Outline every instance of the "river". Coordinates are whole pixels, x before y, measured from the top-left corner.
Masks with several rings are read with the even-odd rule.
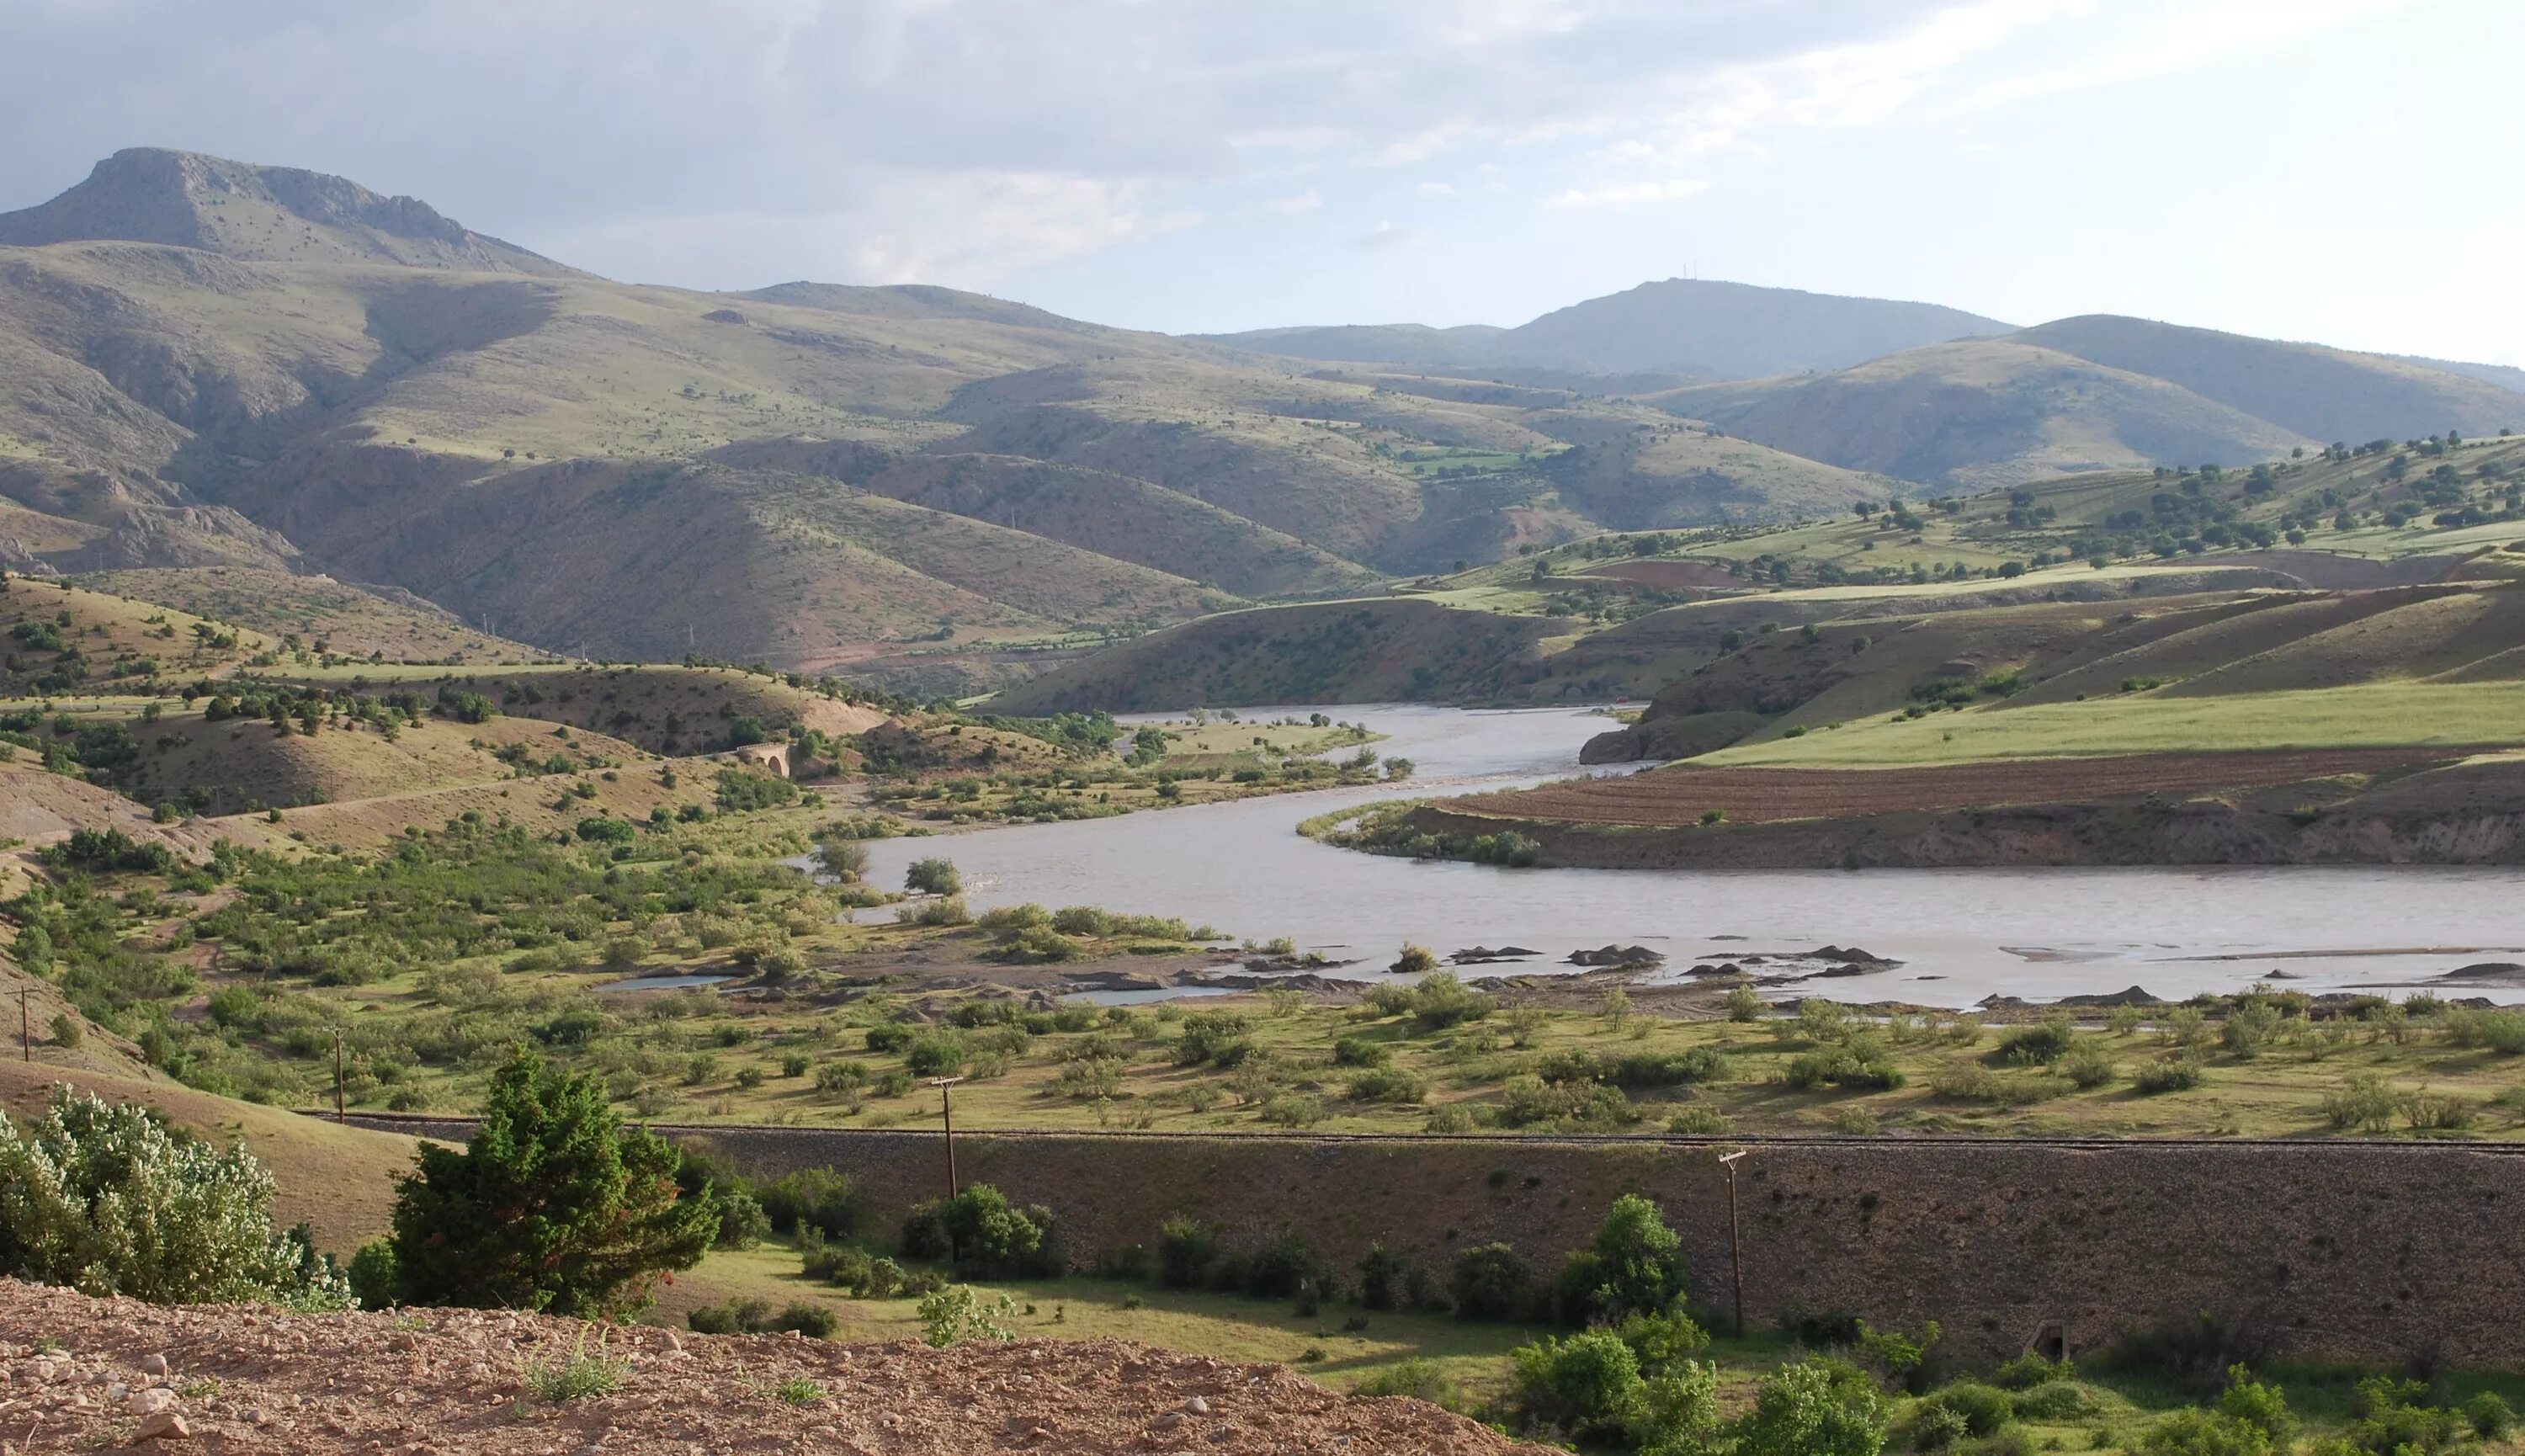
[[[1416,762],[1411,784],[1329,789],[1068,823],[989,828],[942,836],[871,842],[871,880],[898,885],[911,859],[943,854],[962,869],[972,909],[1027,902],[1175,916],[1259,941],[1281,935],[1357,966],[1341,974],[1374,976],[1406,941],[1437,950],[1512,944],[1542,953],[1526,965],[1471,968],[1466,975],[1556,969],[1570,950],[1618,942],[1661,951],[1673,978],[1700,958],[1805,952],[1831,943],[1903,962],[1896,970],[1814,981],[1812,991],[1844,1000],[1897,999],[1960,1008],[1995,993],[2039,1000],[2140,986],[2163,998],[2239,990],[2267,976],[2310,992],[2363,985],[2412,986],[2468,963],[2525,960],[2525,870],[2444,867],[2177,868],[1676,872],[1505,868],[1379,857],[1325,847],[1293,832],[1298,822],[1337,807],[1411,794],[1513,786],[1580,773],[1578,746],[1612,725],[1598,713],[1566,709],[1473,711],[1411,705],[1308,706],[1243,710],[1249,721],[1320,711],[1387,734],[1377,750]],[[2456,990],[2505,1001],[2525,1000],[2525,989]],[[1774,972],[1818,968],[1795,961],[1754,967]]]

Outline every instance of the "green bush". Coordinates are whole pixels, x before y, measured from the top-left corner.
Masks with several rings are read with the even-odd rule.
[[[753,1194],[774,1231],[793,1235],[812,1229],[824,1237],[838,1239],[851,1237],[858,1231],[866,1211],[846,1174],[827,1168],[797,1169],[754,1187]]]
[[[1428,1078],[1414,1072],[1387,1067],[1366,1069],[1352,1078],[1346,1087],[1346,1095],[1353,1101],[1372,1103],[1415,1104],[1425,1101],[1429,1088]]]
[[[1878,1456],[1886,1439],[1887,1418],[1884,1401],[1868,1379],[1854,1367],[1837,1360],[1814,1358],[1779,1368],[1760,1381],[1754,1408],[1735,1424],[1738,1456]]]
[[[1161,1226],[1158,1256],[1160,1281],[1164,1287],[1181,1289],[1198,1287],[1205,1281],[1219,1253],[1216,1232],[1195,1219],[1180,1217],[1168,1220]]]
[[[1389,1065],[1392,1052],[1386,1043],[1371,1038],[1357,1036],[1346,1036],[1336,1040],[1333,1047],[1333,1061],[1336,1066],[1366,1068],[1379,1068]]]
[[[933,1223],[960,1274],[983,1278],[1055,1275],[1062,1272],[1048,1236],[1052,1216],[1042,1208],[1016,1209],[996,1187],[978,1182],[960,1191],[955,1197],[923,1203],[907,1222],[904,1245],[908,1253],[927,1252],[933,1246],[928,1236],[915,1230],[923,1223]]]
[[[1633,1053],[1620,1058],[1611,1066],[1608,1079],[1624,1088],[1700,1084],[1726,1079],[1727,1060],[1723,1053],[1708,1046],[1678,1051]]]
[[[1257,1297],[1292,1298],[1322,1289],[1326,1275],[1321,1261],[1304,1235],[1285,1228],[1255,1253],[1245,1266],[1245,1291]]]
[[[272,1302],[310,1309],[343,1307],[353,1297],[349,1280],[314,1253],[304,1234],[276,1233],[268,1215],[274,1188],[271,1175],[240,1145],[222,1151],[173,1133],[142,1106],[107,1104],[94,1095],[55,1085],[43,1114],[22,1128],[0,1113],[0,1274],[34,1281],[69,1285],[94,1295],[122,1295],[158,1303]]]
[[[1178,1035],[1175,1059],[1179,1065],[1235,1067],[1253,1056],[1256,1047],[1250,1037],[1251,1020],[1239,1013],[1195,1013],[1185,1017]]]
[[[2008,1393],[1991,1385],[1969,1381],[1961,1381],[1937,1390],[1921,1400],[1922,1407],[1953,1412],[1966,1434],[1976,1437],[1993,1435],[2014,1416],[2014,1407]]]
[[[1588,1247],[1569,1254],[1557,1283],[1557,1304],[1563,1323],[1617,1322],[1633,1316],[1664,1315],[1682,1300],[1686,1284],[1680,1236],[1666,1225],[1657,1204],[1640,1195],[1625,1194],[1616,1199]]]
[[[1371,1242],[1359,1264],[1359,1302],[1362,1308],[1373,1311],[1390,1311],[1401,1307],[1407,1295],[1411,1272],[1404,1259],[1380,1242]]]
[[[1547,1425],[1582,1437],[1623,1435],[1646,1415],[1647,1391],[1635,1352],[1615,1334],[1606,1330],[1592,1330],[1559,1339],[1549,1338],[1514,1350],[1517,1404],[1529,1422]]]
[[[963,883],[961,874],[953,862],[944,858],[931,857],[914,861],[907,870],[906,886],[909,891],[944,896],[953,896],[962,893]]]
[[[1497,1118],[1503,1126],[1517,1127],[1545,1124],[1566,1130],[1597,1130],[1616,1128],[1637,1120],[1638,1115],[1621,1089],[1594,1082],[1551,1084],[1530,1074],[1510,1077],[1504,1085]]]
[[[2013,1066],[2051,1066],[2069,1053],[2075,1041],[2074,1029],[2065,1018],[2054,1018],[2032,1025],[2013,1028],[2002,1034],[1992,1055],[1999,1063]]]
[[[483,1119],[464,1151],[423,1142],[416,1172],[402,1180],[391,1220],[399,1294],[406,1302],[527,1309],[569,1315],[610,1316],[638,1309],[657,1275],[695,1266],[717,1238],[720,1213],[709,1195],[680,1200],[674,1177],[681,1159],[672,1147],[643,1129],[623,1127],[596,1077],[564,1073],[521,1049],[494,1074]]]
[[[1450,1280],[1455,1313],[1462,1319],[1508,1321],[1521,1318],[1533,1301],[1533,1273],[1528,1263],[1507,1242],[1494,1242],[1463,1249],[1454,1264]]]
[[[2152,1095],[2197,1089],[2203,1081],[2203,1071],[2199,1060],[2188,1057],[2151,1062],[2142,1069],[2133,1079],[2134,1088],[2142,1094]]]

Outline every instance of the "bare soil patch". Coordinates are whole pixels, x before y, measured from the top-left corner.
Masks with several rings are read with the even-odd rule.
[[[702,1336],[490,1311],[436,1310],[299,1316],[247,1307],[161,1307],[0,1280],[0,1422],[26,1450],[97,1449],[132,1441],[156,1405],[182,1419],[185,1436],[143,1443],[170,1450],[338,1453],[799,1452],[944,1456],[1010,1450],[1045,1453],[1214,1452],[1235,1456],[1341,1451],[1414,1456],[1483,1456],[1532,1450],[1436,1406],[1404,1398],[1350,1400],[1275,1365],[1240,1365],[1114,1341],[973,1343],[943,1351],[909,1343],[849,1346],[792,1336]],[[618,1388],[558,1403],[538,1398],[532,1375],[583,1357],[611,1362]]]
[[[1731,824],[1848,818],[1877,814],[2044,803],[2092,803],[2155,794],[2192,794],[2280,785],[2344,776],[2372,774],[2458,758],[2442,748],[2395,748],[2136,755],[2117,757],[2004,761],[1900,769],[1811,769],[1671,767],[1631,776],[1550,785],[1532,790],[1445,800],[1436,807],[1457,814],[1575,824],[1666,828],[1695,824],[1707,810],[1721,810]]]

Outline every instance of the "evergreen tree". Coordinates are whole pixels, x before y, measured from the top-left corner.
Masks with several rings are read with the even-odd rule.
[[[402,1180],[392,1221],[393,1285],[405,1302],[516,1308],[585,1317],[611,1317],[641,1308],[656,1275],[697,1265],[718,1233],[720,1213],[709,1192],[682,1198],[675,1177],[680,1159],[672,1147],[644,1129],[623,1128],[596,1078],[563,1072],[522,1047],[495,1074],[483,1122],[464,1151],[424,1144],[415,1173]]]

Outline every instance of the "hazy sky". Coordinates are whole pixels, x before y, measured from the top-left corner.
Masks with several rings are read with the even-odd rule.
[[[731,289],[784,280],[930,281],[980,289],[1101,322],[1179,331],[1335,322],[1514,323],[1574,300],[1675,275],[1938,301],[2019,323],[2105,311],[2367,348],[2525,364],[2525,109],[2501,75],[2525,49],[2525,0],[0,0],[0,209],[41,201],[119,146],[163,145],[328,171],[427,200],[466,224],[615,277]]]

